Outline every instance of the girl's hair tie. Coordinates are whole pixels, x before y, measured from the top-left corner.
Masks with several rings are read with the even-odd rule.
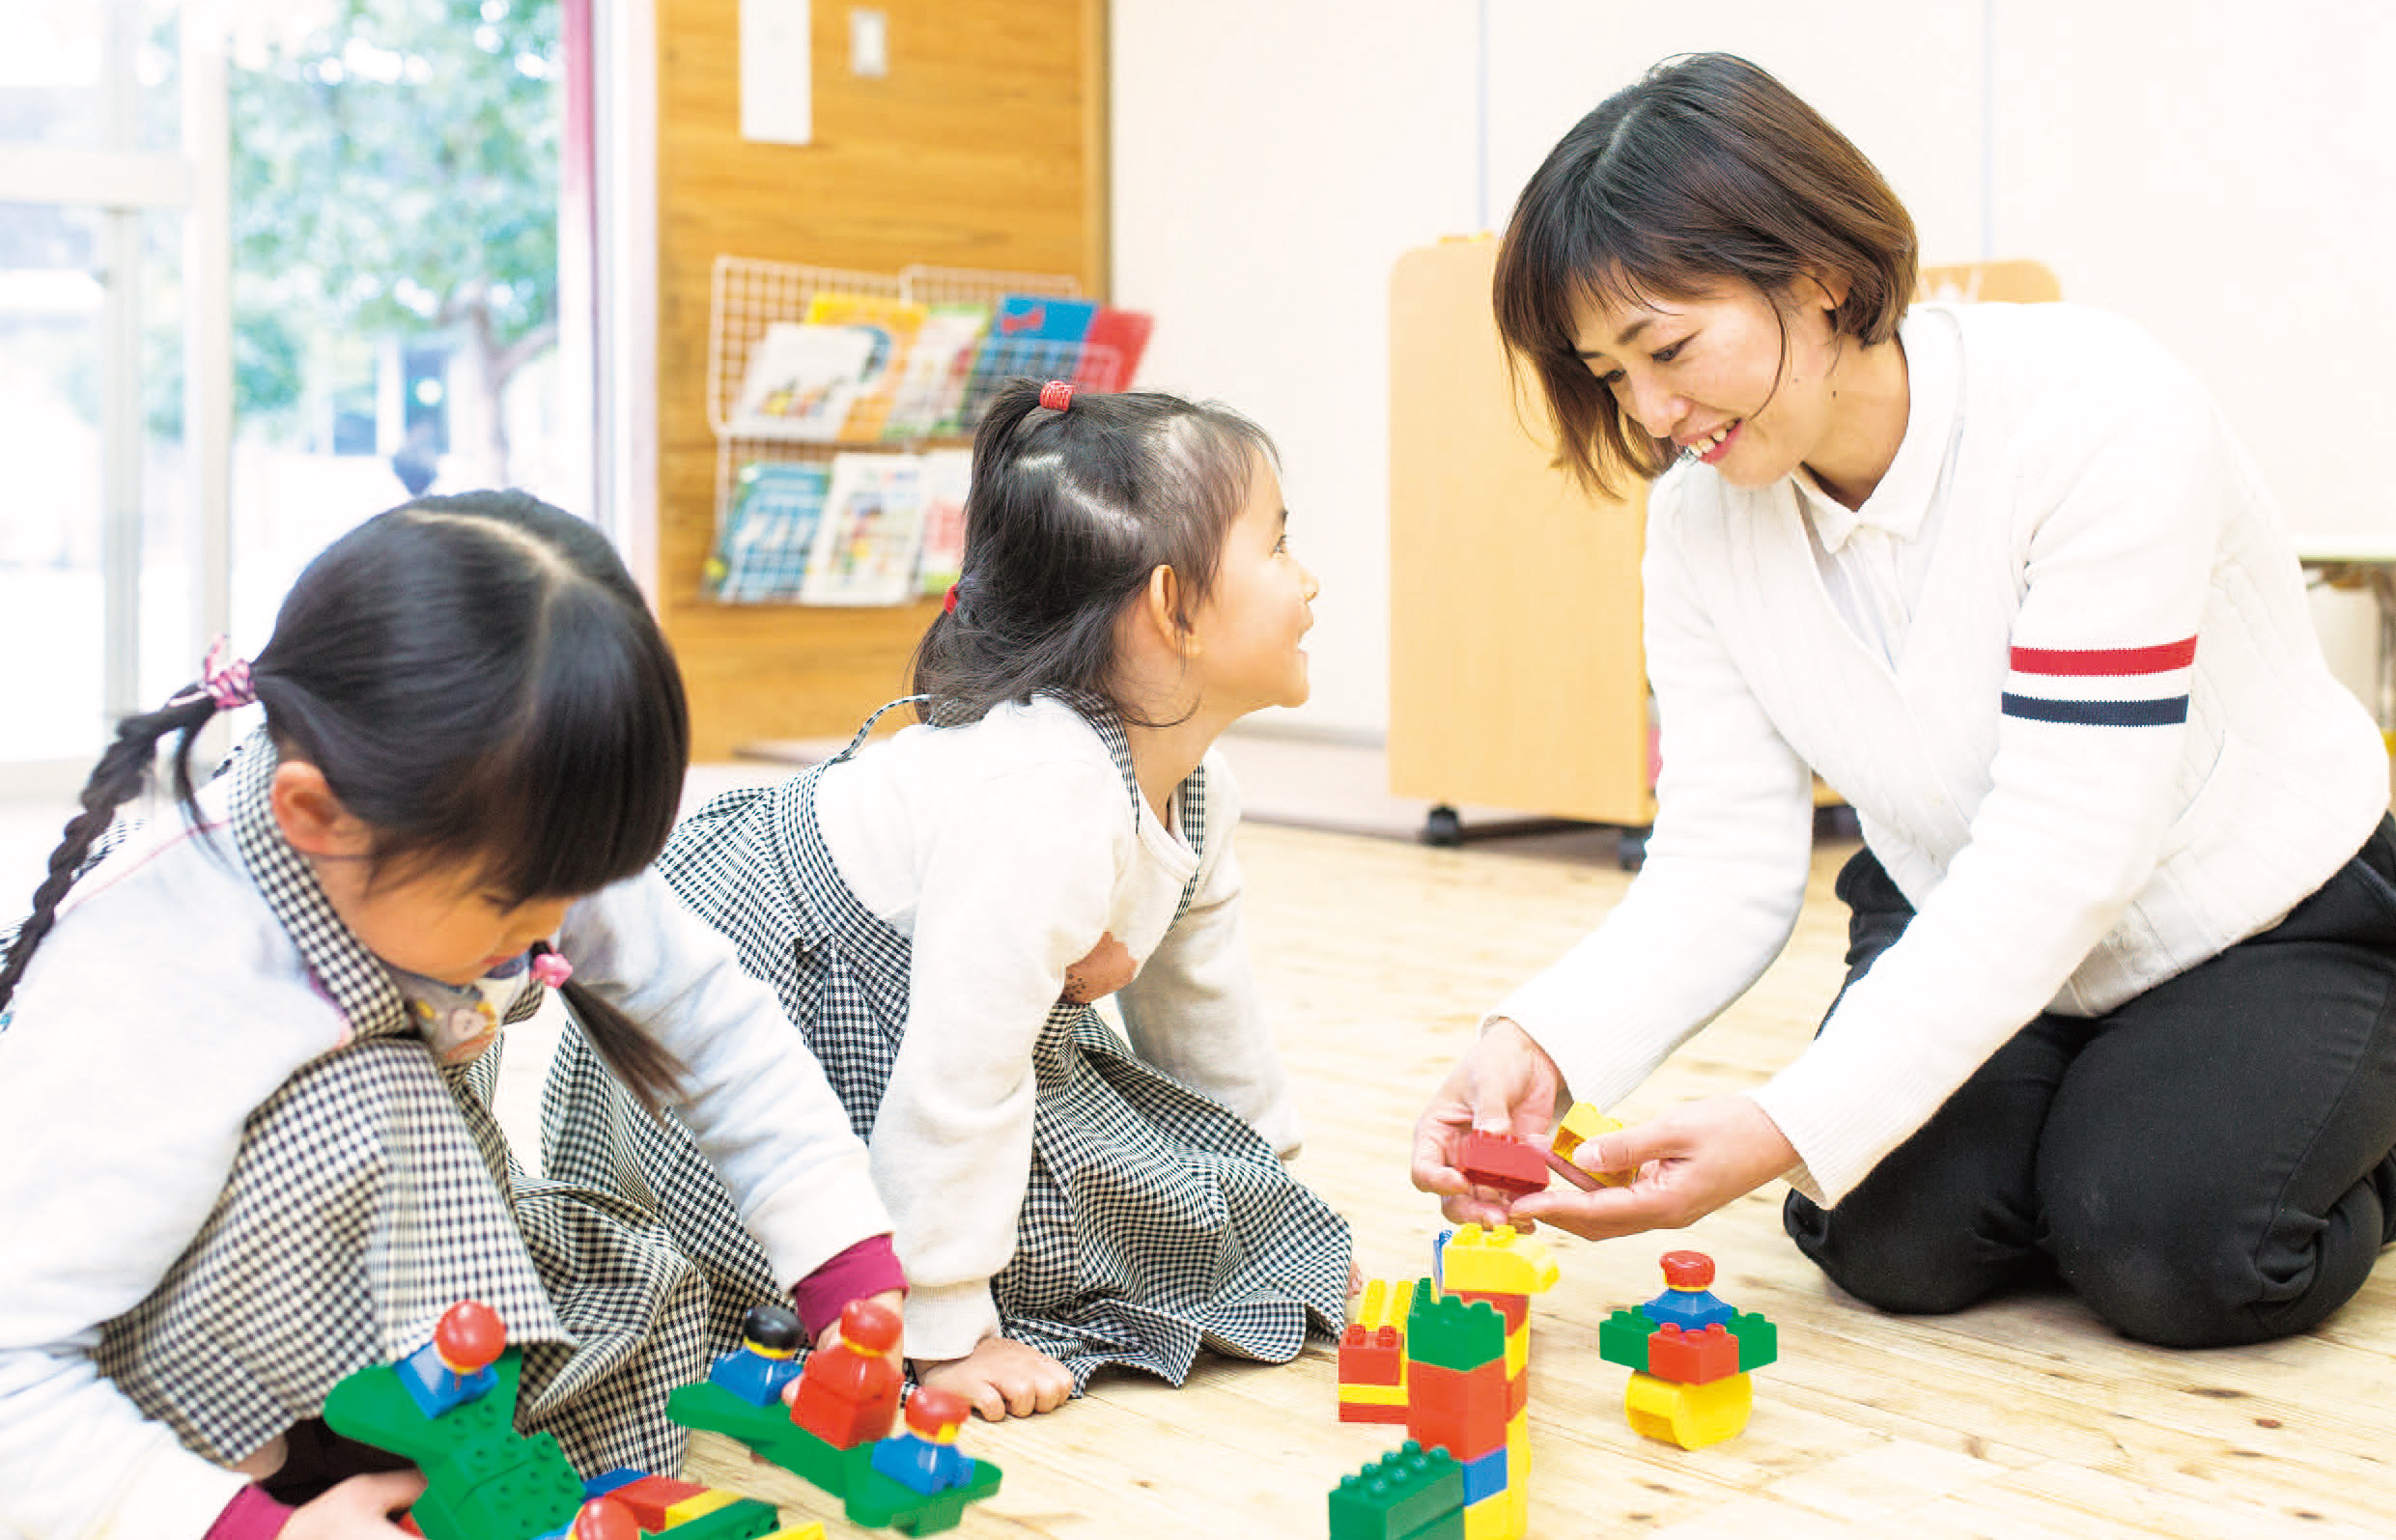
[[[535,943],[532,949],[531,972],[538,982],[550,989],[561,989],[573,977],[573,968],[569,961],[544,941]]]
[[[1037,404],[1042,407],[1062,412],[1067,410],[1075,388],[1072,383],[1061,380],[1049,380],[1041,388]]]
[[[943,614],[951,616],[955,615],[958,605],[958,585],[952,583],[947,589],[943,603]]]
[[[211,645],[204,658],[200,683],[178,693],[166,703],[169,708],[189,705],[206,696],[221,711],[231,711],[253,703],[257,700],[250,662],[232,654],[229,635],[220,634]]]

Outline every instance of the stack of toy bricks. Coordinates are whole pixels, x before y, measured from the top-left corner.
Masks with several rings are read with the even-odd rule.
[[[1709,1256],[1679,1249],[1661,1258],[1668,1287],[1659,1297],[1633,1310],[1617,1310],[1600,1329],[1600,1356],[1633,1371],[1624,1398],[1629,1426],[1643,1435],[1692,1449],[1733,1437],[1744,1428],[1754,1402],[1750,1373],[1776,1360],[1777,1327],[1759,1314],[1738,1312],[1709,1292],[1715,1270]]]
[[[1544,1246],[1508,1228],[1465,1227],[1445,1238],[1439,1255],[1438,1288],[1428,1278],[1412,1285],[1368,1284],[1360,1316],[1341,1345],[1339,1414],[1343,1421],[1404,1421],[1410,1441],[1402,1449],[1342,1481],[1330,1500],[1333,1540],[1517,1540],[1526,1533],[1530,1453],[1527,1428],[1530,1297],[1553,1285],[1559,1274]]]

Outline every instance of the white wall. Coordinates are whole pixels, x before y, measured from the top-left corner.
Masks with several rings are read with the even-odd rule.
[[[1375,735],[1387,724],[1387,279],[1405,247],[1503,223],[1520,184],[1568,125],[1661,57],[1703,47],[1743,52],[1782,76],[1872,155],[1914,213],[1930,263],[2033,255],[2057,269],[2068,296],[2132,315],[2207,377],[2299,530],[2396,532],[2396,514],[2366,468],[2396,402],[2396,97],[2382,77],[2396,49],[2396,7],[2297,0],[2262,10],[2222,0],[1985,0],[1979,5],[1860,0],[1837,8],[1780,0],[1717,0],[1697,17],[1587,0],[1114,0],[1113,22],[1113,295],[1160,317],[1142,382],[1227,401],[1257,417],[1281,441],[1297,547],[1324,580],[1312,645],[1315,700],[1290,720],[1317,730]]]

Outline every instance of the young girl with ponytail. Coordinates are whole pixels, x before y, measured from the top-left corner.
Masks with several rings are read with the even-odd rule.
[[[962,576],[917,652],[914,699],[923,721],[771,788],[719,797],[678,829],[660,864],[667,880],[780,994],[864,1135],[909,1276],[905,1349],[921,1383],[955,1391],[990,1418],[1055,1409],[1103,1365],[1132,1367],[1180,1383],[1200,1346],[1273,1362],[1341,1324],[1351,1247],[1345,1222],[1283,1168],[1298,1142],[1288,1082],[1258,1002],[1239,932],[1235,790],[1212,742],[1248,712],[1305,700],[1313,576],[1291,555],[1270,441],[1236,412],[1158,394],[1094,395],[1021,380],[998,396],[976,434]],[[551,1140],[606,1126],[607,1077],[570,1042],[551,1083]],[[654,1149],[642,1174],[667,1214],[704,1213],[692,1162]],[[589,1137],[551,1161],[594,1185],[610,1179],[605,1138]],[[1116,992],[1121,1030],[1086,1003]]]
[[[119,729],[0,971],[0,1534],[29,1537],[385,1535],[421,1482],[331,1437],[316,1418],[328,1388],[354,1369],[417,1350],[449,1303],[471,1297],[495,1308],[524,1357],[520,1419],[555,1434],[580,1469],[678,1467],[682,1438],[662,1414],[667,1390],[702,1376],[749,1305],[790,1296],[819,1328],[853,1296],[894,1294],[900,1280],[862,1146],[773,997],[648,869],[671,828],[686,765],[687,713],[672,658],[622,564],[590,526],[519,493],[423,499],[365,522],[324,552],[299,578],[254,665],[212,657],[203,682]],[[653,1109],[670,1106],[738,1197],[736,1218],[703,1248],[622,1208],[514,1171],[490,1106],[500,1026],[527,1014],[557,987],[590,1043]],[[76,876],[171,737],[180,806]],[[205,790],[192,786],[191,740],[214,715],[256,700],[266,720]]]

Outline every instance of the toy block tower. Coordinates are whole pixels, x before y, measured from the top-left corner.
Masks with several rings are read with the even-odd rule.
[[[1355,1318],[1345,1327],[1338,1353],[1339,1421],[1403,1424],[1406,1419],[1405,1324],[1416,1287],[1415,1282],[1375,1279],[1367,1282],[1358,1302]]]
[[[1736,1312],[1709,1291],[1715,1269],[1709,1256],[1678,1249],[1663,1256],[1666,1291],[1636,1309],[1616,1311],[1600,1329],[1600,1357],[1634,1371],[1624,1397],[1628,1424],[1640,1434],[1693,1449],[1733,1437],[1743,1429],[1753,1406],[1751,1372],[1777,1359],[1777,1327],[1759,1314]]]
[[[1462,1540],[1464,1503],[1462,1474],[1456,1462],[1445,1449],[1426,1449],[1412,1441],[1343,1479],[1329,1495],[1330,1540]]]
[[[1417,1290],[1406,1330],[1407,1427],[1409,1438],[1424,1447],[1445,1449],[1458,1464],[1463,1479],[1465,1540],[1520,1540],[1527,1518],[1528,1468],[1527,1412],[1516,1411],[1507,1373],[1507,1332],[1505,1319],[1492,1304]]]
[[[1545,1244],[1508,1225],[1489,1229],[1468,1224],[1443,1237],[1437,1256],[1442,1292],[1470,1302],[1485,1302],[1498,1310],[1506,1325],[1506,1360],[1509,1415],[1521,1415],[1527,1409],[1531,1298],[1555,1285],[1560,1272]]]

